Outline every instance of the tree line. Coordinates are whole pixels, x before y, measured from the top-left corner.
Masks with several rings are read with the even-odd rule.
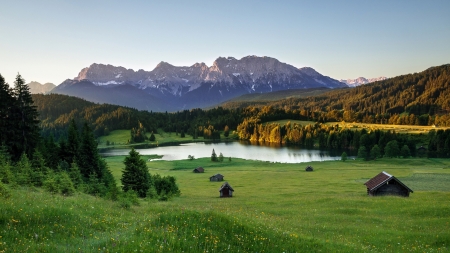
[[[255,118],[245,119],[236,129],[240,139],[263,143],[290,144],[298,145],[307,148],[315,148],[335,150],[353,150],[358,152],[362,158],[368,159],[370,158],[375,159],[384,156],[392,157],[403,156],[407,157],[419,155],[424,157],[428,153],[417,153],[417,145],[420,141],[416,136],[404,134],[399,134],[394,131],[368,130],[364,129],[358,130],[352,130],[348,128],[341,128],[337,125],[328,125],[319,123],[303,125],[295,123],[288,122],[283,125],[276,123],[261,123],[259,119]],[[433,147],[439,147],[441,158],[444,153],[445,148],[450,148],[449,144],[450,140],[448,136],[449,130],[445,131],[439,130],[438,133],[431,131],[428,136],[430,149],[429,157],[436,157],[433,153]],[[372,154],[370,153],[375,146],[375,150]],[[404,150],[402,154],[399,151]]]

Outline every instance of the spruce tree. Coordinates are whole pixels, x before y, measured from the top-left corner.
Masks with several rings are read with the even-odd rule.
[[[138,196],[142,198],[146,197],[147,192],[150,188],[152,184],[151,181],[151,177],[148,170],[145,160],[141,159],[139,153],[133,149],[129,152],[129,156],[125,157],[124,161],[125,167],[123,171],[122,178],[121,177],[122,187],[124,192],[131,190],[135,191],[138,195]]]
[[[0,145],[0,182],[7,184],[10,184],[14,182],[14,177],[11,171],[12,166],[9,154],[8,154],[6,146],[2,145],[1,147]]]
[[[218,159],[214,149],[212,151],[211,157],[211,161],[215,162],[219,160]]]
[[[34,151],[31,163],[31,182],[34,186],[38,186],[38,187],[42,186],[48,174],[48,169],[45,163],[45,161],[43,155],[37,150]]]
[[[86,122],[83,126],[80,145],[78,152],[76,154],[76,163],[78,164],[81,173],[86,180],[94,173],[97,175],[97,179],[102,177],[102,170],[99,165],[99,160],[101,159],[98,154],[97,143],[94,136],[92,131]]]
[[[14,97],[13,96],[13,92],[2,76],[0,74],[0,145],[5,145],[9,152],[11,152],[10,143],[13,139],[13,132],[14,128],[12,122],[12,118],[13,120],[12,114],[15,103]]]
[[[348,156],[346,152],[344,151],[341,155],[341,160],[345,162],[347,160]]]
[[[80,144],[79,134],[77,126],[74,119],[72,119],[68,129],[67,148],[65,151],[66,157],[68,163],[71,164],[75,162],[75,159],[78,155]]]
[[[376,143],[372,148],[370,152],[370,155],[372,159],[376,159],[380,157],[381,155],[381,151],[378,145]]]
[[[12,156],[17,159],[24,151],[27,155],[31,156],[39,140],[40,134],[38,125],[39,121],[37,120],[38,114],[36,107],[33,103],[29,88],[25,83],[25,81],[19,73],[14,82],[15,86],[13,90],[15,99],[15,105],[13,111],[14,140],[12,144]]]
[[[25,185],[30,186],[32,182],[31,181],[31,177],[32,171],[31,164],[26,154],[24,153],[23,153],[20,158],[15,167],[15,176],[16,182],[20,185]]]

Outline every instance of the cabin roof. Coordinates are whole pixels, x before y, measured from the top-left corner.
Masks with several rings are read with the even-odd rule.
[[[204,169],[201,167],[197,167],[199,168],[194,169],[200,172],[204,172]]]
[[[405,185],[399,180],[392,175],[384,171],[383,171],[376,176],[364,183],[370,191],[373,191],[377,189],[383,185],[387,182],[391,180],[394,180],[404,187],[410,192],[413,192],[410,188]]]
[[[235,190],[230,186],[228,182],[224,182],[221,187],[220,186],[219,192],[223,190],[223,189],[227,187],[228,188],[233,191]]]
[[[216,174],[212,176],[209,178],[218,177],[222,177],[223,179],[224,176],[220,174]]]

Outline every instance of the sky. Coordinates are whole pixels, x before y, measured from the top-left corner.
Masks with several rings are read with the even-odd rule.
[[[177,0],[135,0],[127,1],[105,0],[16,0],[12,1],[0,0],[0,73],[11,86],[18,72],[26,81],[51,82],[58,85],[67,79],[76,77],[81,69],[95,63],[109,64],[137,70],[142,69],[149,71],[155,68],[159,62],[164,61],[176,66],[189,66],[201,61],[210,67],[216,58],[232,56],[238,59],[249,55],[268,56],[297,67],[311,67],[322,74],[337,79],[345,79],[361,77],[371,78],[382,76],[390,77],[422,71],[430,67],[450,63],[450,0],[383,0],[379,1],[365,0],[321,1],[283,0],[273,1],[229,0],[225,1]]]

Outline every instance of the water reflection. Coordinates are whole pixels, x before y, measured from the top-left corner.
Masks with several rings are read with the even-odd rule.
[[[298,147],[289,147],[277,145],[250,145],[244,142],[229,142],[227,143],[195,143],[181,144],[177,146],[166,146],[154,148],[137,149],[138,152],[143,155],[149,155],[153,154],[162,155],[161,160],[176,160],[187,159],[189,155],[196,157],[194,158],[210,157],[213,149],[214,149],[218,157],[221,152],[225,159],[232,158],[238,158],[273,162],[290,163],[295,163],[317,161],[336,160],[340,160],[340,155],[330,156],[329,152],[325,151],[317,150],[302,149]],[[111,149],[109,150],[102,150],[101,154],[105,156],[127,155],[129,153],[129,149]]]

